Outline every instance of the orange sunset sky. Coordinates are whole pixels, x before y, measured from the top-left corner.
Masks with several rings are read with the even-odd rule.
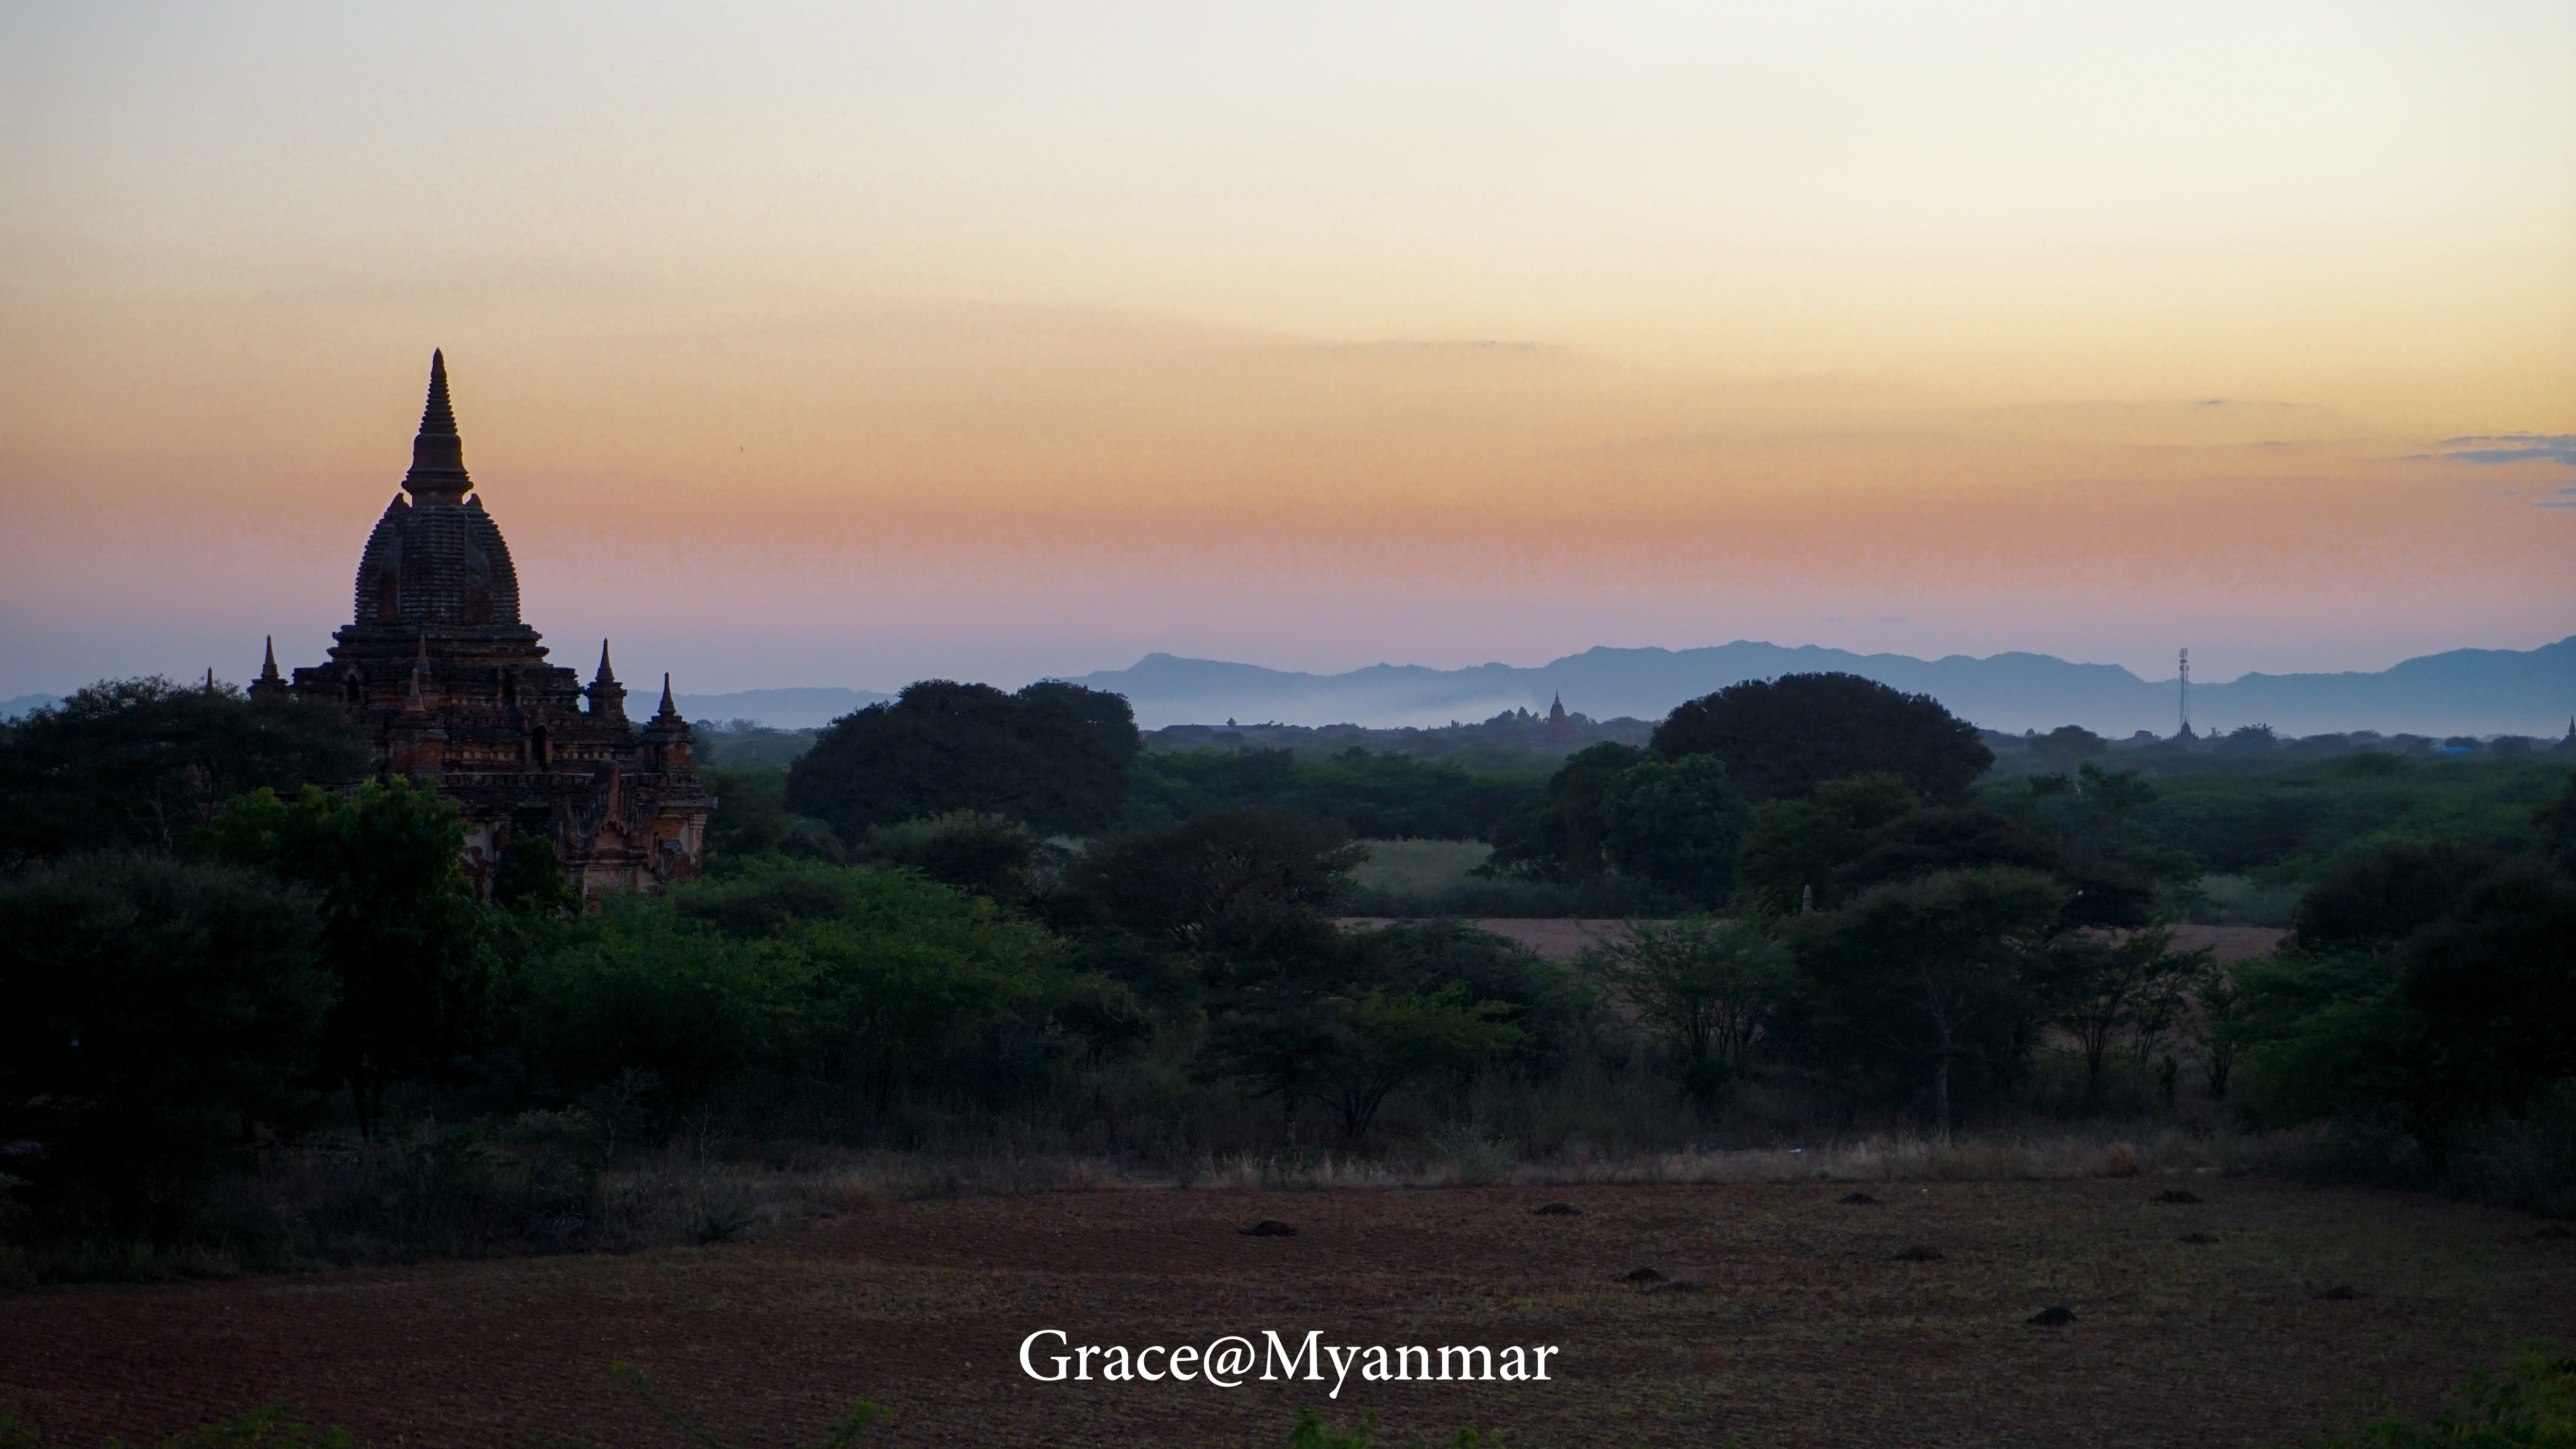
[[[2576,4],[2552,3],[1591,5],[79,5],[30,0],[0,10],[0,698],[139,672],[250,674],[270,632],[286,665],[317,662],[347,612],[360,544],[406,468],[431,347],[446,349],[468,465],[516,554],[528,621],[585,669],[608,634],[630,682],[673,670],[683,691],[1086,673],[1157,650],[1296,668],[1539,662],[1597,644],[1687,647],[1745,638],[1928,655],[2033,650],[2169,677],[2180,644],[2203,676],[2384,666],[2446,647],[2533,648],[2576,627]]]

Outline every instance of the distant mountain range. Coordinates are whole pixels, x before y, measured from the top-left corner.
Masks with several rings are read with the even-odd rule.
[[[1976,725],[2015,732],[2074,723],[2106,735],[2174,732],[2177,682],[2144,680],[2124,668],[2023,653],[1929,659],[1740,641],[1690,650],[1597,648],[1530,669],[1494,664],[1451,670],[1384,664],[1333,675],[1277,671],[1253,665],[1149,654],[1129,669],[1091,673],[1070,682],[1126,695],[1144,728],[1225,721],[1432,727],[1520,708],[1544,711],[1554,697],[1591,718],[1659,718],[1675,705],[1743,680],[1822,670],[1856,673],[1910,693],[1928,693]],[[2232,681],[2194,684],[2191,713],[2200,731],[2266,723],[2285,736],[2369,729],[2387,733],[2560,736],[2576,711],[2576,636],[2530,651],[2464,649],[2416,658],[2376,673],[2246,675]],[[892,696],[864,690],[815,686],[676,697],[677,706],[692,720],[752,720],[781,729],[810,728]],[[52,696],[28,695],[0,703],[0,718],[52,702]]]
[[[1278,671],[1254,665],[1149,654],[1130,668],[1074,677],[1071,682],[1126,695],[1144,728],[1225,721],[1432,727],[1525,707],[1542,711],[1560,694],[1569,709],[1597,718],[1659,718],[1676,704],[1737,682],[1801,672],[1846,671],[1939,699],[1954,712],[1984,727],[2016,732],[2074,723],[2105,734],[2172,733],[2176,724],[2176,681],[2146,681],[2124,668],[2023,653],[1929,659],[1742,641],[1692,650],[1597,648],[1530,669],[1494,664],[1451,670],[1385,664],[1333,675]],[[2377,673],[2247,675],[2224,683],[2196,683],[2191,695],[2194,726],[2203,731],[2260,723],[2288,736],[2369,729],[2384,733],[2561,735],[2576,709],[2576,636],[2531,651],[2459,650],[2412,659]],[[678,697],[692,720],[754,719],[777,728],[809,728],[890,696],[860,690],[811,688]]]
[[[2075,663],[2027,652],[1933,660],[1743,641],[1691,650],[1597,648],[1532,669],[1492,664],[1457,670],[1381,665],[1334,675],[1316,675],[1152,654],[1129,669],[1082,675],[1071,682],[1126,694],[1145,727],[1223,720],[1434,726],[1524,707],[1542,711],[1560,694],[1568,709],[1594,717],[1659,718],[1675,705],[1737,682],[1802,672],[1845,671],[1939,699],[1956,714],[1984,727],[2015,732],[2075,723],[2103,734],[2172,733],[2177,726],[2177,681],[2147,681],[2119,666]],[[2377,673],[2246,675],[2226,683],[2194,683],[2191,717],[2201,732],[2260,723],[2288,736],[2373,728],[2383,733],[2559,735],[2576,709],[2576,636],[2531,651],[2461,650],[2412,659]]]

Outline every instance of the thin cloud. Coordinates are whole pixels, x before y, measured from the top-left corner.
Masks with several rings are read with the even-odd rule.
[[[2441,440],[2443,447],[2454,450],[2441,455],[2446,459],[2484,465],[2536,462],[2549,462],[2576,468],[2576,434],[2548,435],[2519,433],[2505,435],[2465,436]],[[2466,444],[2488,444],[2497,446],[2462,448]]]

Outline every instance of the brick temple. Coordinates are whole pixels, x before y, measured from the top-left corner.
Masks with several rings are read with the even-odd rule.
[[[543,831],[584,895],[652,889],[702,873],[705,825],[716,801],[703,791],[692,760],[693,734],[674,707],[667,674],[657,712],[639,728],[629,720],[605,640],[594,680],[585,688],[574,669],[549,664],[538,633],[521,621],[517,580],[507,545],[464,468],[443,356],[433,353],[427,402],[406,477],[367,540],[356,576],[354,622],[336,631],[328,662],[280,676],[272,646],[251,692],[331,699],[366,729],[379,775],[423,779],[459,804],[468,826],[465,868],[487,895],[502,852],[520,831]]]

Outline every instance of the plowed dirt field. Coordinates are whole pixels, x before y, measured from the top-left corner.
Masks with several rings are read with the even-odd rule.
[[[1397,1439],[1480,1423],[1525,1445],[1707,1445],[1733,1430],[1749,1445],[2225,1445],[2299,1438],[2364,1392],[2429,1408],[2441,1388],[2539,1334],[2576,1342],[2576,1243],[2532,1238],[2532,1220],[2416,1196],[2206,1177],[2072,1182],[1864,1184],[1877,1205],[1843,1204],[1853,1183],[1241,1194],[1164,1190],[892,1203],[739,1243],[630,1255],[522,1259],[146,1286],[51,1289],[0,1297],[0,1407],[84,1447],[112,1432],[151,1436],[280,1399],[382,1445],[493,1446],[563,1436],[622,1446],[683,1445],[607,1372],[628,1359],[727,1443],[808,1442],[853,1399],[872,1398],[891,1411],[892,1442],[922,1445],[1279,1445],[1300,1405],[1346,1422],[1373,1408]],[[1351,1345],[1557,1344],[1549,1382],[1395,1383],[1269,1382],[1031,1382],[1015,1359],[1024,1336],[1049,1327],[1078,1344],[1204,1345],[1227,1335]],[[2077,1316],[2063,1327],[2024,1321],[2058,1303]],[[1294,1236],[1244,1236],[1262,1218],[1293,1225]],[[1663,1276],[1642,1288],[1620,1280],[1638,1267]],[[1897,1261],[1917,1245],[1940,1251],[1936,1261]],[[2198,1204],[2154,1201],[2178,1187]]]

